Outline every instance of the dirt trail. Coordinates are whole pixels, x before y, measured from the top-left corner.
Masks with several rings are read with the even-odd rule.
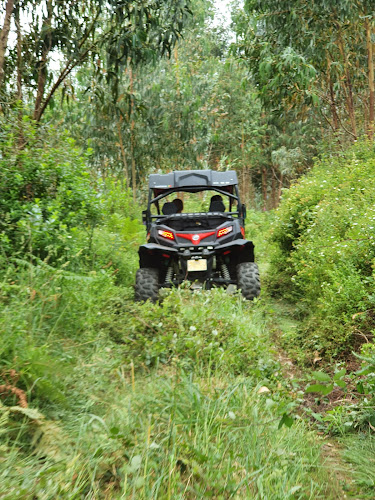
[[[324,441],[322,445],[322,455],[324,466],[327,470],[332,482],[333,490],[337,492],[337,498],[343,499],[348,498],[371,498],[365,493],[358,493],[358,488],[355,484],[353,477],[353,470],[350,465],[343,460],[343,456],[344,447],[337,439],[321,431],[319,431],[313,418],[311,418],[311,427],[316,433],[320,440]],[[266,320],[271,331],[277,350],[277,358],[281,366],[284,378],[300,382],[299,383],[301,390],[304,390],[306,383],[306,372],[297,364],[297,360],[289,356],[282,347],[280,343],[280,338],[283,334],[287,334],[291,328],[297,328],[298,322],[291,318],[291,314],[290,307],[284,303],[274,301],[271,305],[272,314]],[[343,395],[342,391],[337,390],[332,392],[324,405],[318,405],[316,395],[310,393],[304,394],[304,402],[300,409],[300,413],[306,418],[306,409],[321,413],[331,410],[338,404]],[[312,369],[319,369],[319,365],[321,358],[317,355],[312,361]]]

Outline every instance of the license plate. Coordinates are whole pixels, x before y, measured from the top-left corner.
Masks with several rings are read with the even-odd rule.
[[[201,259],[197,260],[188,260],[187,263],[187,268],[188,272],[197,271],[206,271],[207,269],[207,260],[205,259]]]

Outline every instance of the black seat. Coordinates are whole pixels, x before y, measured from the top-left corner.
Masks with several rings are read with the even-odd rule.
[[[162,210],[162,214],[165,215],[169,215],[176,214],[177,212],[177,208],[174,202],[167,202],[163,205]]]
[[[225,206],[223,202],[219,200],[214,200],[210,202],[209,212],[224,212],[225,210]]]

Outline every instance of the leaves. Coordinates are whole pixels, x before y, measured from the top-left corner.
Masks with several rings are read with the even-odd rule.
[[[278,428],[281,429],[282,426],[284,425],[289,428],[293,425],[294,421],[293,417],[292,416],[287,414],[288,413],[284,413],[280,421],[279,422]]]
[[[329,382],[331,381],[331,377],[325,373],[321,372],[312,372],[312,376],[316,379],[315,380],[322,382]]]
[[[306,387],[305,392],[308,393],[315,392],[320,393],[323,395],[327,395],[331,393],[333,389],[333,384],[324,385],[320,384],[313,384]]]

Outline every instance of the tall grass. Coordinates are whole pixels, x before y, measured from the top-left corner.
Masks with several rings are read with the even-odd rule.
[[[30,408],[20,409],[9,397],[0,408],[1,431],[0,494],[5,498],[203,498],[337,498],[320,456],[320,444],[300,420],[291,427],[279,426],[282,415],[293,407],[294,396],[288,382],[283,380],[279,364],[273,359],[271,342],[264,328],[261,307],[250,305],[239,296],[229,297],[219,290],[192,294],[186,290],[172,291],[161,305],[139,305],[130,303],[126,293],[101,276],[96,288],[94,279],[89,288],[66,289],[65,301],[52,320],[50,311],[31,302],[37,320],[31,333],[44,332],[36,347],[43,347],[49,370],[42,373],[41,378],[57,388],[62,397],[55,398],[34,379],[26,377],[20,381],[29,393]],[[141,326],[149,341],[156,340],[158,355],[153,366],[142,361],[137,346]],[[33,360],[22,360],[17,369],[28,364],[34,378]],[[207,352],[209,334],[219,340]],[[93,294],[77,304],[77,294]],[[69,311],[76,306],[77,310],[68,327]],[[121,334],[113,341],[111,331],[119,327]],[[91,301],[104,304],[103,308],[93,307]],[[77,333],[66,336],[64,332],[74,328]],[[175,332],[179,340],[174,346],[172,342]],[[127,334],[123,323],[129,324]]]

